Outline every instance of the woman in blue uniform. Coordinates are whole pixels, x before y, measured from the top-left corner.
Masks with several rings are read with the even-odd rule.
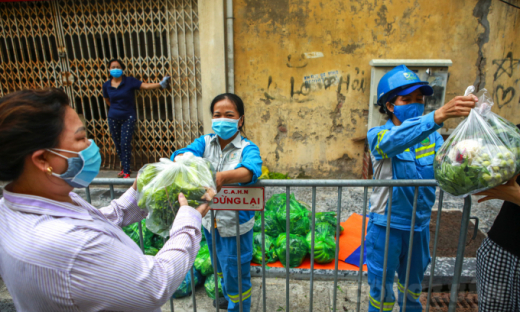
[[[473,95],[456,97],[439,109],[424,116],[424,97],[434,94],[432,88],[404,65],[399,65],[383,76],[378,85],[378,104],[382,113],[389,117],[385,125],[370,129],[367,136],[370,148],[375,179],[434,179],[433,164],[434,156],[443,143],[443,139],[436,131],[442,127],[445,119],[468,116],[478,99]],[[423,311],[419,299],[424,272],[430,261],[429,248],[429,226],[431,210],[435,200],[435,187],[419,187],[418,195],[409,283],[406,299],[404,295],[409,241],[415,187],[394,187],[392,191],[392,204],[388,253],[388,261],[384,301],[381,303],[381,296],[389,191],[389,187],[375,187],[370,198],[370,220],[368,224],[366,241],[368,274],[370,289],[369,311],[379,311],[382,304],[384,311],[392,311],[395,301],[393,287],[394,275],[398,273],[398,302],[402,310],[403,300],[406,300],[407,311]]]
[[[212,102],[210,108],[213,117],[212,122],[212,128],[215,134],[204,135],[185,148],[176,151],[172,156],[172,160],[187,152],[210,161],[217,172],[217,192],[225,184],[239,183],[243,185],[255,184],[261,174],[262,161],[258,147],[242,135],[245,121],[243,101],[236,94],[227,93],[217,96]],[[251,304],[251,287],[250,264],[252,259],[253,239],[254,211],[239,211],[239,218],[240,244],[241,250],[241,268],[242,276],[238,276],[236,236],[236,226],[235,211],[215,211],[215,223],[211,225],[211,217],[208,213],[203,221],[204,230],[211,254],[213,252],[212,247],[211,226],[215,228],[217,274],[220,278],[225,298],[220,298],[213,303],[229,311],[239,311],[239,279],[242,279],[242,290],[243,312],[249,312]]]
[[[137,119],[135,99],[135,90],[148,90],[162,88],[164,89],[168,87],[168,81],[171,77],[165,76],[161,82],[157,83],[144,83],[137,79],[123,75],[125,68],[124,64],[118,59],[111,59],[108,63],[111,79],[107,81],[103,84],[103,96],[106,102],[109,107],[108,118],[109,129],[122,165],[122,170],[117,176],[121,178],[130,178],[131,143],[134,130],[135,123]]]

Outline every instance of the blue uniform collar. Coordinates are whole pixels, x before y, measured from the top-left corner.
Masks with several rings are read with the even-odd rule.
[[[235,147],[237,148],[241,148],[242,146],[242,137],[240,133],[229,143],[231,144]],[[210,141],[211,143],[218,144],[218,136],[214,134]]]
[[[395,125],[391,119],[390,119],[386,122],[385,127],[387,128],[391,128],[395,126]]]

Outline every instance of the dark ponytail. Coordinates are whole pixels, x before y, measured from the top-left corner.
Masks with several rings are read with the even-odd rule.
[[[12,93],[0,98],[0,181],[14,181],[23,173],[25,157],[40,149],[52,148],[58,146],[60,136],[64,126],[64,117],[66,108],[69,104],[69,99],[65,92],[59,89],[25,90]]]
[[[387,115],[384,117],[388,120],[391,120],[394,114],[387,109],[386,107],[386,103],[383,103],[384,106],[380,106],[379,109],[379,113]],[[392,97],[388,102],[393,103],[396,101],[398,96],[394,96],[396,97]]]

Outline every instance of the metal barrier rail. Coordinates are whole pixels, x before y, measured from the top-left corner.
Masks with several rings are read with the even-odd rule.
[[[361,311],[361,295],[363,259],[366,221],[368,202],[368,187],[390,187],[388,203],[384,261],[383,266],[383,277],[382,281],[386,281],[387,273],[390,224],[392,205],[392,188],[406,186],[415,188],[411,227],[415,228],[415,220],[419,187],[438,186],[436,180],[261,180],[252,186],[259,187],[285,187],[287,196],[286,207],[286,244],[289,245],[290,217],[290,187],[312,187],[312,193],[311,228],[312,234],[310,258],[311,256],[309,311],[313,312],[313,282],[314,260],[314,246],[316,202],[316,187],[338,187],[336,234],[340,232],[341,209],[342,193],[343,187],[364,187],[364,192],[362,238],[358,277],[357,300],[357,312]],[[465,197],[463,211],[450,298],[449,311],[454,312],[456,307],[459,284],[463,263],[466,235],[469,223],[471,207],[471,197]],[[441,189],[440,193],[436,227],[426,308],[426,312],[429,312],[433,278],[435,270],[437,245],[444,194]],[[266,312],[266,299],[265,274],[266,270],[265,253],[265,235],[264,210],[261,214],[262,242],[262,289],[263,311]],[[97,178],[90,185],[109,185],[111,199],[114,199],[114,185],[133,185],[134,179],[117,179]],[[336,311],[339,253],[339,235],[336,235],[336,242],[333,299],[332,311]],[[414,236],[414,231],[410,231],[408,254],[406,269],[406,277],[403,294],[408,293],[412,249]],[[218,287],[214,226],[211,230],[212,240],[212,248],[215,283],[215,297],[218,298]],[[237,247],[238,253],[237,258],[238,276],[241,276],[239,223],[238,221],[239,215],[236,211],[237,225],[236,229],[237,237]],[[290,268],[287,264],[286,270],[286,306],[285,311],[289,312],[290,285],[289,278]],[[193,266],[190,271],[192,288],[193,311],[197,312],[195,294]],[[385,288],[383,284],[380,302],[380,312],[383,312],[385,293]],[[243,311],[242,302],[242,283],[239,279],[239,299],[240,311]],[[139,222],[140,248],[144,251],[142,228]],[[286,264],[290,262],[289,248],[286,248]],[[90,189],[86,188],[87,201],[91,202]],[[210,210],[211,224],[214,224],[214,213]],[[406,300],[404,300],[402,312],[406,312]],[[172,312],[174,312],[173,297],[170,301]],[[216,311],[220,311],[217,304]]]

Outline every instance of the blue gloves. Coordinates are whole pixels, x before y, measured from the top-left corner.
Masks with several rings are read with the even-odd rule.
[[[170,77],[169,76],[165,76],[161,82],[159,82],[160,86],[164,89],[166,89],[168,86]]]

